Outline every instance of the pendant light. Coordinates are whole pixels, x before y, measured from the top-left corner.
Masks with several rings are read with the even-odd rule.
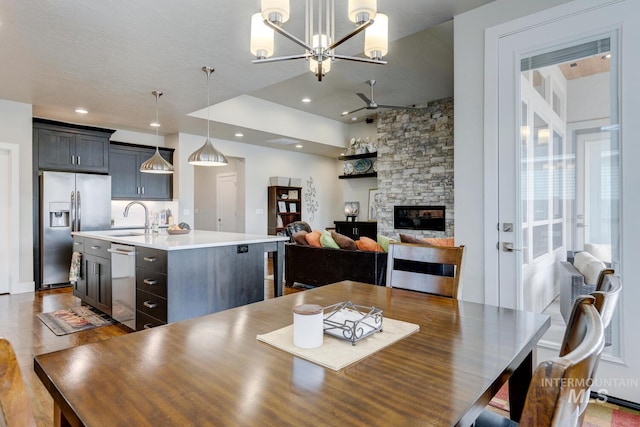
[[[152,157],[141,164],[140,168],[140,172],[146,173],[163,174],[172,174],[174,171],[173,165],[166,160],[160,155],[158,147],[159,143],[159,136],[158,129],[160,125],[158,119],[158,99],[163,93],[160,91],[151,91],[156,100],[156,121],[150,125],[156,127],[156,150]]]
[[[228,161],[224,155],[214,147],[210,139],[210,99],[209,82],[211,74],[214,72],[214,67],[205,67],[201,68],[207,75],[207,138],[203,146],[194,152],[189,156],[188,163],[197,166],[223,166],[228,164]]]

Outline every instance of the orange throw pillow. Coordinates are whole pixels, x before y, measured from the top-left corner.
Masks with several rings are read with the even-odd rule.
[[[356,244],[359,250],[365,251],[384,252],[383,248],[374,240],[370,238],[366,237],[360,237],[360,239],[356,241]]]
[[[422,238],[414,237],[416,236],[400,233],[399,235],[401,243],[403,243],[424,244],[425,242]]]
[[[455,238],[424,238],[423,240],[427,243],[434,246],[451,246],[451,247],[455,246],[454,239]]]
[[[320,242],[321,232],[317,230],[307,233],[304,237],[307,242],[310,246],[317,247],[322,247],[321,243]]]
[[[299,245],[305,246],[309,246],[309,245],[305,237],[308,232],[304,230],[300,230],[292,235],[293,240]]]

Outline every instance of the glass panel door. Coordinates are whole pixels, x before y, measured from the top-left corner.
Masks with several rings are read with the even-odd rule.
[[[611,108],[611,56],[609,50],[611,41],[605,38],[524,57],[521,61],[519,105],[521,109],[515,129],[520,129],[519,164],[520,189],[519,204],[521,224],[514,224],[514,229],[521,234],[513,239],[521,245],[521,271],[521,307],[526,310],[551,314],[557,327],[544,337],[548,341],[560,343],[565,325],[560,310],[562,279],[558,274],[560,262],[572,262],[575,252],[589,251],[609,267],[613,262],[612,253],[618,253],[620,159],[617,147],[616,110]],[[615,351],[619,346],[615,345],[608,351]]]

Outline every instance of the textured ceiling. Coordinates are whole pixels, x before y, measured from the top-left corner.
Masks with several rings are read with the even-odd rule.
[[[378,103],[406,105],[424,102],[453,94],[452,23],[441,25],[455,15],[490,2],[486,0],[378,0],[378,10],[389,15],[391,43],[387,66],[368,65],[344,61],[334,63],[331,71],[322,82],[317,82],[304,61],[252,65],[249,51],[250,15],[260,10],[259,0],[182,0],[120,0],[98,1],[75,0],[55,1],[27,0],[0,0],[0,98],[32,104],[34,116],[98,126],[154,133],[149,124],[155,115],[155,101],[150,91],[159,90],[165,92],[159,103],[162,134],[184,132],[206,134],[204,121],[186,115],[206,107],[206,77],[201,67],[208,64],[216,69],[211,81],[211,97],[214,104],[245,94],[339,121],[349,121],[339,113],[363,106],[355,92],[368,93],[367,79],[376,78],[376,99]],[[302,2],[293,1],[291,21],[284,25],[294,34],[302,35]],[[337,0],[336,5],[337,34],[342,35],[351,30],[345,16],[346,0]],[[300,53],[300,49],[288,40],[276,35],[276,55]],[[362,52],[363,38],[359,36],[337,49],[341,54],[356,55]],[[244,128],[246,142],[256,143],[275,136]],[[217,126],[218,138],[232,139],[233,128]],[[91,112],[81,117],[73,111],[78,106]],[[314,102],[302,105],[300,98],[310,96]]]

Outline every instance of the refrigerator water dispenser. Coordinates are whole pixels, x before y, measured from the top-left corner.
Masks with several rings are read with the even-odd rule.
[[[69,227],[70,223],[70,204],[65,202],[49,202],[49,211],[50,227]]]

